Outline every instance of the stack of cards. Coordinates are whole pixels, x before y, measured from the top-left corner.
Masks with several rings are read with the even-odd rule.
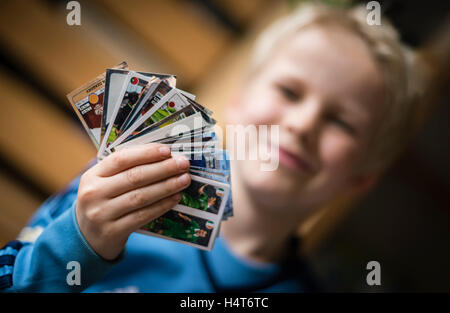
[[[172,75],[130,71],[125,61],[68,94],[67,96],[78,117],[98,150],[97,157],[99,161],[113,152],[130,146],[155,142],[166,144],[171,148],[172,154],[181,153],[188,157],[190,164],[191,185],[183,191],[180,203],[171,210],[143,227],[138,232],[177,241],[205,250],[211,250],[218,235],[221,221],[233,215],[231,196],[229,159],[226,151],[220,149],[218,139],[213,129],[216,121],[211,117],[212,112],[195,101],[195,96],[182,90],[176,88],[176,76]]]

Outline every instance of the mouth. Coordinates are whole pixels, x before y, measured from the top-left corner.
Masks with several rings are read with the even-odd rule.
[[[310,173],[312,173],[314,169],[311,163],[309,162],[303,157],[299,154],[294,153],[285,148],[281,146],[279,148],[279,163],[287,167],[296,171],[302,171]]]

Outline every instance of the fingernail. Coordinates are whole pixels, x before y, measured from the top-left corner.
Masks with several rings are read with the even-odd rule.
[[[159,151],[161,155],[166,156],[170,154],[170,149],[168,147],[164,146],[163,146],[159,148]]]
[[[184,170],[188,168],[189,166],[189,161],[183,156],[178,156],[176,160],[177,165],[180,170]]]
[[[181,175],[181,176],[177,178],[177,182],[178,182],[180,186],[184,186],[188,184],[190,179],[189,175],[188,174],[185,174]]]

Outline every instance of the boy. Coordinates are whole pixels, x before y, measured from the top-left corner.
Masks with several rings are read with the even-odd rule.
[[[235,216],[223,223],[221,233],[212,252],[205,253],[188,246],[134,233],[136,229],[158,218],[180,201],[180,192],[189,185],[189,162],[181,157],[173,158],[165,145],[153,144],[130,148],[114,153],[89,169],[64,192],[49,199],[31,221],[31,226],[42,226],[44,230],[34,243],[13,242],[1,251],[3,258],[0,286],[7,291],[21,291],[92,292],[128,288],[144,292],[298,291],[313,290],[305,268],[296,255],[291,244],[297,226],[325,202],[342,193],[359,194],[368,190],[400,149],[408,134],[408,125],[413,103],[418,91],[414,70],[417,66],[413,53],[400,43],[395,32],[385,20],[380,27],[366,25],[367,11],[363,8],[341,11],[311,4],[276,23],[264,33],[258,45],[246,86],[239,91],[229,107],[228,123],[248,125],[279,125],[280,132],[279,167],[273,171],[260,171],[260,161],[232,161],[232,190]],[[81,264],[81,285],[69,285],[66,281],[66,266],[72,260]]]

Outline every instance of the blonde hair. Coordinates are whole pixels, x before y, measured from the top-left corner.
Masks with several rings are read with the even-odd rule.
[[[365,161],[364,170],[377,171],[383,170],[395,159],[408,143],[412,128],[411,124],[414,112],[413,108],[422,94],[423,86],[420,61],[416,54],[413,50],[402,43],[396,30],[387,19],[381,18],[381,25],[369,25],[366,19],[369,11],[364,6],[356,6],[352,8],[338,8],[312,2],[299,5],[295,11],[277,21],[261,34],[256,43],[250,70],[253,72],[259,69],[268,59],[282,42],[299,31],[307,27],[317,25],[325,25],[331,23],[339,24],[354,32],[367,43],[372,54],[384,73],[388,105],[387,111],[373,139],[370,149],[370,154]]]

